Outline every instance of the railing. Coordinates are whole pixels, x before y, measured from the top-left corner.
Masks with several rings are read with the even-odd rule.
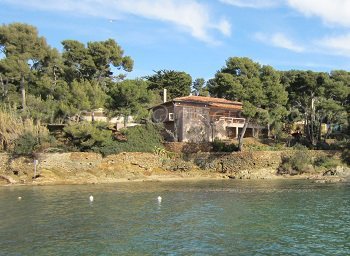
[[[216,121],[225,121],[227,123],[243,123],[245,122],[245,118],[241,118],[227,117],[221,117]]]

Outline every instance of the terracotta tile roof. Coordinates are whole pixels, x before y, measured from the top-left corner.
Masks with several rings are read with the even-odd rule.
[[[224,108],[229,109],[242,110],[242,105],[240,104],[227,104],[213,103],[208,104],[212,107]]]
[[[221,104],[224,106],[228,106],[225,104],[229,104],[232,105],[232,104],[241,106],[242,104],[241,102],[231,101],[226,99],[220,98],[209,97],[197,96],[186,96],[184,97],[179,97],[172,100],[174,101],[193,102],[207,103],[210,104],[216,103]]]

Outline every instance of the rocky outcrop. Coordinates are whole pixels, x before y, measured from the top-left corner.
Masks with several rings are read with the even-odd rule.
[[[133,180],[151,180],[183,178],[220,178],[245,179],[269,179],[281,177],[275,174],[283,156],[294,153],[290,151],[256,151],[254,152],[217,153],[175,154],[168,156],[149,153],[122,153],[105,157],[95,153],[84,153],[80,152],[66,153],[47,153],[38,155],[37,177],[34,177],[34,159],[21,157],[13,158],[6,154],[0,154],[0,184],[65,184],[104,183]],[[346,181],[350,176],[350,168],[339,165],[331,177],[336,177]],[[339,157],[341,152],[315,151],[309,151],[313,156],[328,155]],[[320,173],[298,177],[304,178],[327,179]]]

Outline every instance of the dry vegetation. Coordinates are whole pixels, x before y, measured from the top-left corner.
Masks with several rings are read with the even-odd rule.
[[[45,127],[40,125],[38,122],[36,125],[32,119],[26,119],[24,120],[13,111],[11,110],[0,109],[0,151],[6,151],[12,149],[17,139],[23,135],[28,133],[36,137],[48,136],[48,131]]]

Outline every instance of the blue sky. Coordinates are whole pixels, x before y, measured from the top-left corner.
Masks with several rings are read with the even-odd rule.
[[[224,65],[227,58],[235,56],[248,57],[262,64],[270,65],[279,70],[300,69],[304,70],[327,71],[338,69],[350,70],[350,1],[346,0],[199,0],[33,0],[0,0],[0,23],[22,22],[37,26],[40,35],[45,37],[50,45],[62,51],[61,40],[74,39],[83,42],[105,40],[112,37],[121,45],[127,55],[135,60],[134,71],[127,75],[132,78],[153,74],[153,70],[168,69],[188,72],[194,79],[201,77],[209,80]]]

